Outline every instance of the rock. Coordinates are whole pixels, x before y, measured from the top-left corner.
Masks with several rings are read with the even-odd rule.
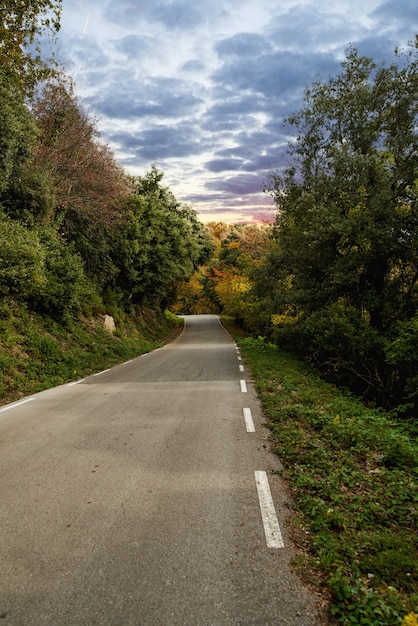
[[[102,317],[104,317],[104,327],[108,332],[113,333],[116,331],[116,328],[113,317],[109,315],[106,314]]]

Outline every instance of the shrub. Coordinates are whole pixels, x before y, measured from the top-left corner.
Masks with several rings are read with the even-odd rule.
[[[24,300],[33,295],[45,285],[45,251],[36,233],[29,230],[17,222],[5,218],[0,220],[0,295],[13,297],[20,300]]]
[[[31,299],[30,304],[36,311],[47,314],[56,319],[65,320],[81,311],[86,301],[91,301],[92,289],[85,276],[83,262],[72,246],[63,241],[54,229],[43,229],[40,233],[40,239],[45,253],[44,270],[45,280]]]

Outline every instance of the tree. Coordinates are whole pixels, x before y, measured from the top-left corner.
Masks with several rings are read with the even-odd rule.
[[[41,39],[48,35],[57,33],[60,27],[61,0],[2,0],[2,5],[0,9],[0,65],[3,76],[8,84],[12,84],[27,94],[31,94],[37,82],[50,72],[48,65],[41,57]]]
[[[81,228],[82,230],[100,228],[118,218],[117,200],[131,190],[128,180],[107,146],[101,142],[95,124],[83,110],[77,101],[71,82],[64,78],[59,81],[54,80],[44,85],[41,95],[34,102],[33,111],[40,134],[36,157],[36,163],[48,172],[50,178],[53,183],[56,200],[56,211],[55,220],[63,225],[64,230],[72,232]]]
[[[6,193],[12,181],[16,176],[16,171],[27,161],[35,147],[38,134],[33,118],[28,110],[21,92],[9,84],[0,69],[0,115],[1,119],[0,130],[0,197]]]
[[[133,179],[134,193],[125,200],[125,219],[117,225],[113,239],[113,248],[112,257],[119,273],[108,286],[124,295],[125,302],[140,304],[146,301],[164,307],[174,302],[176,292],[182,283],[190,277],[198,265],[204,262],[212,251],[211,239],[204,226],[199,223],[193,210],[178,203],[171,191],[159,183],[164,175],[154,167],[144,176]]]
[[[393,385],[395,375],[388,369],[385,354],[385,338],[395,331],[399,319],[407,319],[417,311],[418,252],[417,153],[417,107],[418,77],[417,44],[403,53],[396,53],[395,60],[390,66],[377,67],[373,60],[359,55],[356,49],[349,50],[340,74],[326,83],[316,82],[306,91],[304,108],[289,119],[299,133],[291,151],[293,162],[283,176],[273,175],[272,193],[279,209],[276,222],[278,260],[270,258],[267,262],[280,267],[282,278],[291,288],[282,289],[272,313],[280,314],[292,310],[306,341],[304,349],[312,355],[312,344],[309,337],[317,342],[322,328],[318,315],[332,320],[336,330],[334,347],[327,330],[328,350],[321,350],[320,362],[338,370],[348,370],[384,395],[396,394]],[[355,333],[353,310],[364,338],[365,327],[370,329],[368,354],[360,354],[360,348],[354,352],[350,363],[344,361],[338,338],[340,332]],[[351,312],[347,316],[336,314],[336,306]]]
[[[30,231],[19,223],[6,219],[0,218],[0,296],[13,298],[24,302],[41,288],[45,281],[44,269],[45,259],[45,252],[41,244],[37,233]]]
[[[73,242],[84,261],[87,274],[101,288],[117,271],[111,259],[112,240],[115,224],[123,218],[123,198],[128,196],[132,189],[132,184],[116,162],[114,156],[106,145],[101,142],[95,123],[81,108],[74,93],[71,81],[61,77],[45,84],[42,91],[33,104],[33,111],[40,134],[34,158],[34,164],[50,181],[54,198],[52,209],[48,214],[43,214],[45,221],[55,223],[68,242]]]

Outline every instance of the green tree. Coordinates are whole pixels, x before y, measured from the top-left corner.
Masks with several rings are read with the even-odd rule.
[[[25,103],[22,93],[8,83],[0,69],[0,116],[1,120],[0,129],[0,201],[4,198],[13,180],[17,179],[17,172],[21,166],[25,164],[35,148],[38,134],[35,123]]]
[[[382,396],[399,395],[394,387],[397,377],[387,365],[385,357],[386,337],[396,332],[396,324],[401,319],[407,319],[416,312],[418,268],[417,138],[418,48],[416,44],[403,53],[397,53],[392,65],[379,67],[370,59],[359,55],[356,49],[349,50],[340,74],[326,83],[316,82],[306,91],[304,108],[288,120],[297,128],[298,136],[292,149],[293,163],[284,176],[272,175],[272,191],[278,207],[276,226],[277,241],[276,258],[269,257],[264,272],[268,274],[273,266],[279,267],[280,279],[285,285],[274,298],[274,313],[292,313],[300,331],[297,342],[295,328],[285,333],[312,356],[312,341],[318,342],[327,325],[320,323],[321,314],[337,323],[334,346],[326,328],[328,349],[321,351],[321,362],[330,369],[345,371],[366,382],[363,388],[373,387]],[[358,347],[349,363],[344,361],[339,340],[342,332],[351,337],[353,346],[358,345],[352,311],[356,312],[358,330],[364,338],[365,328],[370,328],[369,351],[365,355]],[[347,308],[347,316],[336,314],[335,305]],[[313,315],[310,324],[305,322]]]
[[[124,219],[117,225],[113,239],[113,260],[120,273],[108,286],[124,295],[124,300],[136,305],[145,301],[165,307],[174,302],[176,292],[182,282],[189,278],[197,266],[204,262],[211,253],[213,248],[210,236],[204,226],[198,222],[195,212],[188,207],[180,204],[169,189],[160,184],[163,174],[154,167],[145,176],[134,178],[134,192],[125,202]]]
[[[88,305],[91,301],[92,287],[86,278],[83,261],[73,246],[63,239],[58,233],[55,227],[45,226],[36,231],[44,254],[43,273],[43,281],[27,300],[31,309],[61,321],[67,322],[84,310],[88,310]]]

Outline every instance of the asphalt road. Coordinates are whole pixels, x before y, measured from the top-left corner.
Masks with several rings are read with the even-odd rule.
[[[179,339],[161,349],[72,384],[61,386],[0,408],[0,624],[34,626],[42,625],[183,626],[283,625],[314,626],[319,623],[313,599],[290,570],[291,545],[287,537],[285,522],[289,507],[278,476],[271,472],[279,467],[279,460],[270,452],[257,398],[235,345],[215,316],[187,316],[185,330]]]

